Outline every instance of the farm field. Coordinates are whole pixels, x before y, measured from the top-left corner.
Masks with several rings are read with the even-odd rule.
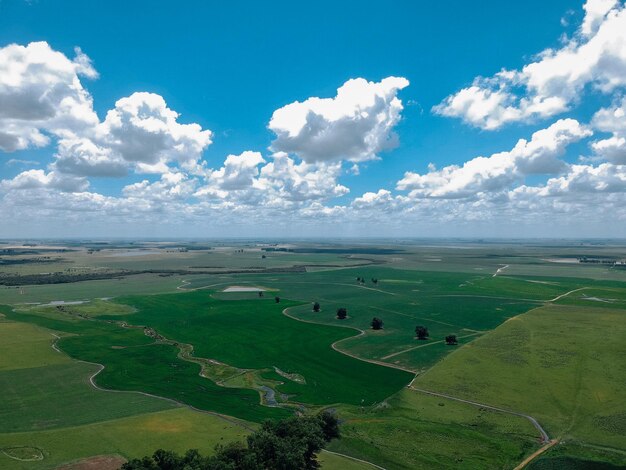
[[[67,245],[54,262],[0,265],[0,279],[40,279],[47,284],[0,286],[0,382],[5,398],[0,405],[0,447],[25,456],[42,448],[43,461],[18,461],[0,453],[18,468],[54,468],[62,463],[99,455],[117,455],[125,459],[151,454],[158,446],[181,452],[192,446],[210,454],[215,444],[241,439],[262,421],[330,409],[340,418],[343,438],[332,442],[329,449],[342,455],[321,453],[323,468],[374,468],[367,461],[386,469],[437,468],[513,468],[542,446],[540,433],[527,418],[412,390],[406,385],[533,416],[559,444],[531,462],[537,468],[569,462],[601,462],[619,467],[623,461],[624,367],[626,327],[626,270],[573,263],[577,256],[619,256],[620,246],[497,245],[327,244],[295,243],[282,245],[213,243],[179,245],[152,243],[97,248],[84,244]],[[416,340],[415,326],[427,326],[429,338]],[[92,280],[84,276],[100,272],[120,277]],[[370,328],[373,316],[384,320],[381,331]],[[446,345],[445,336],[456,334],[458,345]],[[151,423],[158,423],[160,432],[147,435]],[[1,256],[6,259],[42,256],[31,254]],[[335,314],[341,306],[348,316],[340,321]],[[68,442],[80,443],[81,452],[73,452]],[[57,266],[63,274],[50,275]]]

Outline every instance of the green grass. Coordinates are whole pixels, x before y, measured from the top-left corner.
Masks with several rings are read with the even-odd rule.
[[[526,420],[513,416],[492,412],[472,406],[418,394],[412,391],[404,390],[388,400],[385,404],[373,410],[344,407],[339,408],[339,415],[344,422],[341,427],[343,438],[331,444],[331,449],[350,455],[359,456],[391,470],[410,469],[443,469],[456,468],[473,469],[512,468],[537,447],[538,442],[533,428]]]
[[[88,377],[99,369],[96,365],[73,363],[0,372],[0,390],[2,390],[2,399],[0,403],[0,432],[14,432],[50,429],[89,423],[101,420],[105,416],[111,419],[172,408],[172,404],[166,401],[131,393],[108,393],[96,390],[88,382]]]
[[[505,323],[494,331],[451,354],[415,381],[417,386],[530,414],[537,418],[552,437],[569,437],[626,450],[626,361],[626,316],[623,311],[605,308],[558,306],[547,306],[520,316]]]
[[[142,329],[127,329],[103,321],[79,319],[68,315],[66,319],[55,318],[63,314],[57,313],[52,317],[47,311],[40,315],[33,313],[14,313],[4,311],[8,318],[31,323],[71,335],[62,337],[58,342],[58,347],[74,358],[104,365],[105,369],[94,379],[99,386],[113,390],[138,391],[176,400],[200,409],[214,411],[254,421],[259,421],[266,418],[287,416],[289,411],[261,406],[259,402],[259,394],[253,390],[220,387],[210,380],[200,377],[200,365],[177,358],[178,349],[172,345],[155,343],[152,339],[144,335]]]
[[[70,363],[70,358],[53,350],[51,346],[54,336],[49,332],[28,324],[5,321],[0,321],[0,374],[5,371],[35,367]]]
[[[245,428],[217,417],[182,408],[117,419],[106,420],[107,414],[113,412],[116,407],[111,405],[106,408],[95,409],[93,413],[99,413],[100,421],[88,425],[65,427],[52,430],[32,432],[0,433],[0,448],[20,446],[29,446],[42,449],[45,459],[37,462],[20,462],[0,453],[0,468],[23,469],[51,469],[63,463],[96,455],[119,454],[126,458],[136,458],[152,454],[157,448],[167,448],[181,453],[190,448],[197,448],[207,454],[212,453],[215,445],[236,440],[243,440],[248,432]],[[59,404],[67,414],[83,412],[70,406]]]
[[[330,345],[334,342],[355,334],[345,329],[299,322],[283,315],[282,310],[296,304],[284,300],[278,305],[271,299],[221,301],[211,298],[207,291],[198,291],[190,293],[117,299],[136,308],[138,312],[123,318],[128,322],[137,325],[149,325],[168,338],[194,345],[196,356],[215,359],[240,368],[251,369],[270,369],[276,367],[290,374],[298,374],[306,379],[306,385],[283,379],[284,385],[278,386],[279,391],[292,395],[292,401],[321,405],[336,403],[370,404],[383,400],[409,382],[412,378],[412,374],[359,361],[332,350]]]

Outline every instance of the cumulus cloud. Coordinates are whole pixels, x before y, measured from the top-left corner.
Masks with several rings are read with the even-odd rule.
[[[547,128],[534,132],[529,142],[521,138],[510,151],[496,153],[488,157],[478,157],[466,162],[461,166],[451,165],[438,170],[434,167],[426,174],[407,172],[397,185],[399,190],[410,190],[413,197],[440,198],[460,198],[472,196],[485,191],[499,191],[507,188],[531,174],[555,174],[565,170],[568,165],[558,157],[563,155],[568,145],[592,134],[590,130],[573,119],[563,119],[557,121]]]
[[[596,156],[617,164],[626,164],[626,98],[623,98],[621,101],[610,107],[599,110],[594,116],[592,120],[592,125],[600,131],[611,133],[611,137],[599,140],[592,143],[592,148]]]
[[[188,171],[201,171],[201,154],[211,143],[211,132],[194,123],[184,124],[179,122],[179,114],[168,107],[162,96],[152,93],[139,92],[118,100],[101,123],[94,110],[91,96],[83,87],[80,77],[94,78],[98,76],[89,58],[77,47],[75,59],[70,59],[60,52],[54,50],[45,42],[34,42],[25,46],[14,44],[0,48],[0,151],[11,152],[32,146],[41,147],[51,143],[51,137],[59,141],[53,170],[57,172],[81,176],[123,176],[131,168],[143,173],[165,173],[173,163]]]
[[[209,182],[215,184],[220,190],[239,190],[251,188],[258,184],[257,180],[259,173],[258,165],[266,162],[259,152],[249,151],[245,151],[239,155],[228,155],[225,160],[222,168],[211,172],[208,177]]]
[[[86,178],[80,178],[64,175],[54,171],[46,173],[43,169],[34,169],[20,173],[12,179],[0,181],[0,189],[5,191],[16,190],[29,190],[42,188],[55,189],[64,192],[80,192],[84,191],[89,187],[89,183]]]
[[[105,120],[78,136],[60,139],[55,166],[58,170],[74,174],[89,176],[123,176],[130,167],[141,173],[166,173],[170,171],[169,165],[173,163],[189,171],[201,171],[200,160],[203,152],[211,143],[211,130],[203,130],[199,124],[182,124],[178,122],[179,114],[167,107],[165,100],[159,95],[152,93],[138,92],[117,101],[114,108],[108,111]]]
[[[547,49],[540,53],[533,62],[527,64],[520,70],[503,70],[490,77],[476,77],[471,85],[448,97],[441,103],[433,108],[433,112],[445,116],[462,118],[466,123],[488,130],[496,129],[507,123],[548,117],[567,110],[578,101],[587,85],[591,85],[600,92],[607,93],[626,86],[626,10],[622,2],[607,0],[588,0],[585,5],[585,18],[576,35],[559,49]]]
[[[195,179],[190,179],[185,174],[178,172],[162,173],[160,180],[153,182],[146,180],[123,187],[122,193],[126,198],[147,201],[158,201],[162,202],[183,201],[187,199],[193,195],[197,183]]]
[[[536,187],[528,187],[524,186],[517,189],[512,193],[528,193],[540,196],[559,196],[572,195],[584,193],[611,193],[626,192],[626,165],[616,165],[609,163],[603,163],[597,166],[589,165],[572,165],[567,174],[556,178],[549,179],[545,185]]]
[[[24,149],[30,146],[41,147],[46,145],[50,142],[49,134],[60,136],[71,135],[96,124],[98,120],[92,108],[92,101],[88,92],[82,86],[79,76],[96,78],[97,74],[88,57],[77,48],[75,58],[71,60],[61,53],[53,50],[46,42],[34,42],[25,46],[13,44],[0,48],[0,151],[9,152]]]
[[[401,100],[396,96],[399,91],[409,85],[409,81],[401,77],[388,77],[379,82],[370,82],[362,78],[348,80],[337,91],[336,98],[323,98],[313,97],[301,102],[294,102],[275,111],[268,126],[276,135],[271,147],[275,152],[284,152],[296,155],[307,163],[346,160],[357,162],[376,159],[378,153],[397,145],[397,137],[393,129],[400,119],[400,114],[403,108]]]
[[[323,163],[309,164],[305,162],[297,163],[285,153],[275,153],[268,162],[257,152],[247,151],[239,155],[229,155],[220,170],[209,171],[206,179],[207,185],[196,191],[196,196],[217,198],[246,205],[261,205],[267,207],[286,207],[300,204],[307,201],[328,199],[346,194],[350,190],[336,182],[341,173],[341,163]]]

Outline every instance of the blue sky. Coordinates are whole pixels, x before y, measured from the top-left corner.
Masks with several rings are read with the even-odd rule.
[[[609,0],[571,1],[481,2],[479,6],[470,2],[312,2],[308,6],[291,2],[105,2],[1,0],[0,5],[0,48],[41,42],[73,62],[77,46],[90,61],[94,74],[76,72],[100,123],[120,99],[141,91],[161,96],[180,124],[196,123],[213,134],[192,159],[204,169],[181,166],[181,156],[162,158],[165,168],[147,170],[105,138],[75,127],[59,130],[58,125],[8,116],[0,124],[15,133],[15,125],[24,125],[23,136],[33,125],[49,138],[45,145],[31,140],[17,148],[0,145],[0,195],[4,217],[15,222],[0,230],[0,236],[137,235],[181,235],[181,220],[190,236],[307,234],[307,222],[317,219],[323,236],[343,219],[349,235],[388,236],[430,236],[434,235],[505,236],[533,236],[575,236],[582,228],[564,213],[588,210],[601,224],[584,228],[586,236],[626,236],[611,205],[601,214],[592,208],[609,202],[619,208],[625,187],[623,148],[591,147],[594,142],[624,135],[619,122],[586,132],[595,114],[602,110],[618,109],[625,85],[591,59],[584,79],[571,70],[567,79],[541,71],[534,75],[521,73],[513,80],[494,76],[502,69],[523,71],[525,65],[542,61],[536,55],[550,48],[555,56],[579,48],[603,35],[620,34],[610,23],[621,21],[623,3]],[[403,77],[411,83],[388,95],[403,102],[399,117],[390,119],[381,139],[399,138],[394,149],[374,145],[367,154],[302,158],[310,141],[284,155],[295,165],[306,163],[290,181],[273,170],[271,183],[263,179],[262,167],[290,145],[269,124],[274,112],[296,101],[304,102],[311,97],[332,98],[347,80],[361,78],[375,84],[389,77]],[[480,172],[482,183],[456,188],[467,174],[451,174],[456,189],[447,189],[429,163],[440,169],[513,149],[517,142],[568,118],[557,130],[569,136],[551,157],[550,168],[524,170],[522,165],[503,165],[497,178]],[[68,169],[76,155],[67,155],[65,167],[57,162],[61,139],[79,139],[89,139],[128,170],[114,176]],[[457,104],[433,108],[476,83],[474,91],[506,89],[509,118],[501,119],[498,106],[477,119]],[[595,178],[600,164],[610,165],[611,190],[594,180],[583,197],[553,191],[548,182],[583,170]],[[236,185],[219,180],[226,157],[248,151],[261,154],[236,160],[240,172],[243,160],[254,166]],[[340,129],[331,129],[335,140],[369,140],[374,130],[358,136],[354,121],[343,136]],[[7,79],[0,92],[12,99],[27,93],[42,93],[41,88],[20,88]],[[607,41],[611,66],[618,70],[626,53]],[[287,226],[266,223],[279,211]],[[470,100],[479,107],[485,105],[484,96],[475,93]],[[538,111],[523,104],[523,99],[535,97]],[[545,221],[563,216],[560,224],[546,228]],[[126,187],[146,181],[140,194]],[[307,187],[295,196],[289,189],[303,183]],[[27,61],[35,56],[26,49],[19,49]],[[588,169],[571,169],[573,164],[587,164]],[[168,173],[169,183],[156,186]],[[543,90],[528,86],[539,81]],[[61,208],[55,201],[71,201]],[[189,183],[184,190],[172,186]],[[378,195],[357,201],[368,193]]]

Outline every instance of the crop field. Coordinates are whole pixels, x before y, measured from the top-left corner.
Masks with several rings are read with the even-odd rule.
[[[246,241],[201,243],[69,244],[62,246],[8,248],[11,254],[0,254],[0,278],[13,285],[22,276],[34,284],[0,286],[0,446],[0,468],[55,468],[59,464],[99,455],[129,457],[148,455],[160,446],[181,452],[192,446],[210,454],[215,444],[242,439],[262,421],[331,408],[341,420],[342,437],[320,457],[324,469],[375,468],[367,462],[389,469],[434,468],[513,468],[542,446],[539,432],[526,417],[488,408],[492,407],[534,417],[558,444],[535,459],[530,468],[597,462],[620,467],[626,455],[624,420],[626,413],[626,270],[599,263],[578,263],[578,258],[617,259],[625,250],[619,245],[497,244],[262,244]],[[415,327],[428,327],[428,339],[416,340]],[[383,329],[371,329],[372,317],[383,319]],[[458,345],[445,344],[447,335],[456,335]],[[336,318],[339,307],[348,310],[345,320]],[[443,394],[434,397],[418,390]]]

